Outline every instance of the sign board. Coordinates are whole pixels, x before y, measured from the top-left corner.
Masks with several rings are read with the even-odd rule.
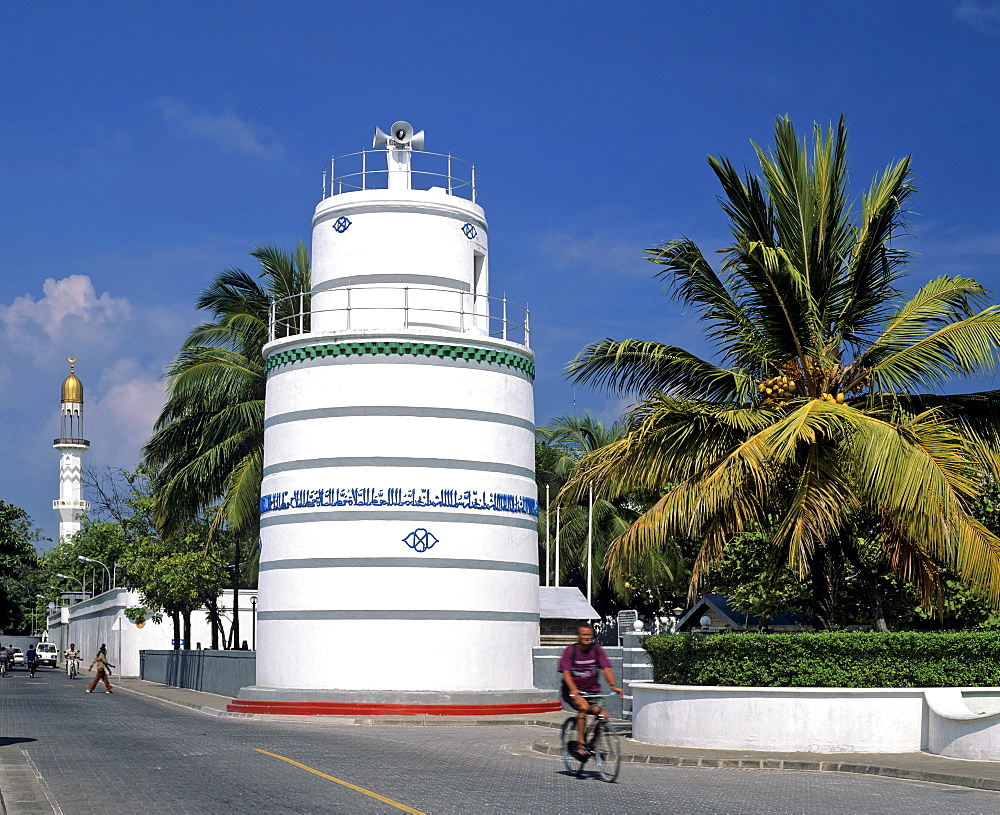
[[[638,612],[634,610],[620,610],[617,615],[618,631],[618,638],[621,643],[625,634],[633,632],[633,624],[638,618]]]
[[[117,616],[112,626],[111,631],[121,631],[123,628],[123,620],[121,616]]]

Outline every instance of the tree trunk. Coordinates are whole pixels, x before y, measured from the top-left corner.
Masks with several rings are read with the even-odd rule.
[[[833,595],[834,581],[834,572],[832,554],[828,546],[820,546],[814,551],[810,567],[813,597],[813,626],[816,631],[829,631],[834,629],[833,616],[834,599]]]
[[[239,604],[239,578],[241,562],[241,546],[238,536],[234,543],[234,568],[232,574],[233,604],[233,613],[231,635],[232,648],[237,649],[240,647]]]
[[[184,650],[191,650],[191,609],[187,609],[182,613],[183,625],[183,644]]]
[[[885,617],[883,603],[885,593],[872,586],[870,589],[872,625],[873,630],[877,632],[888,632],[889,630]]]
[[[181,650],[181,633],[180,616],[178,611],[171,611],[170,614],[173,627],[173,650]]]
[[[211,630],[211,650],[219,650],[219,627],[218,598],[211,598],[207,604]]]

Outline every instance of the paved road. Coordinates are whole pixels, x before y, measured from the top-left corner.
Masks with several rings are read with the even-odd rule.
[[[219,718],[123,692],[84,694],[84,681],[69,682],[60,672],[42,670],[33,681],[22,671],[0,681],[0,747],[9,768],[12,757],[39,775],[50,800],[47,810],[72,815],[119,813],[338,813],[391,815],[400,812],[463,814],[571,813],[725,815],[843,815],[905,813],[909,815],[999,815],[1000,794],[839,774],[687,768],[626,765],[618,784],[564,775],[560,760],[526,753],[539,729],[528,727],[407,727],[361,726],[308,718],[298,722]]]

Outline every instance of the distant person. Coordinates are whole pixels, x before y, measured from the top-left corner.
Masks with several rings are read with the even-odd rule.
[[[37,653],[34,645],[30,645],[25,655],[25,659],[29,675],[29,676],[34,677],[37,665]]]
[[[602,646],[594,641],[594,628],[584,624],[577,627],[577,642],[565,648],[558,665],[558,670],[562,676],[561,696],[564,702],[577,711],[577,741],[570,741],[569,748],[575,757],[582,759],[587,755],[584,736],[587,712],[607,718],[606,711],[586,698],[586,694],[596,694],[601,692],[599,674],[603,674],[611,690],[622,696],[623,690],[616,685],[610,662]]]
[[[106,647],[102,644],[94,659],[88,668],[88,673],[97,665],[97,673],[87,690],[88,693],[92,693],[99,681],[103,681],[105,685],[105,693],[112,693],[112,687],[108,678],[114,665],[108,662],[106,655]]]
[[[73,676],[73,668],[75,664],[76,673],[79,674],[80,663],[80,651],[75,648],[75,643],[71,643],[70,648],[66,650],[64,655],[66,662],[66,670],[68,676]]]

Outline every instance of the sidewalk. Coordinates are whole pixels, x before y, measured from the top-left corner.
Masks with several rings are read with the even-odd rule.
[[[964,787],[980,790],[1000,791],[1000,762],[974,761],[943,757],[921,752],[897,754],[860,754],[780,753],[744,751],[702,750],[690,748],[663,747],[636,742],[627,737],[630,733],[630,723],[618,722],[617,727],[622,736],[623,762],[693,767],[743,769],[770,769],[852,773]],[[231,698],[180,688],[172,688],[138,679],[118,678],[116,688],[171,704],[190,708],[209,715],[307,724],[316,718],[349,725],[416,726],[476,726],[527,725],[548,728],[549,732],[538,734],[532,745],[532,750],[543,755],[560,755],[560,738],[557,731],[567,716],[562,712],[522,716],[465,717],[419,716],[412,717],[278,716],[227,713],[225,709]]]

